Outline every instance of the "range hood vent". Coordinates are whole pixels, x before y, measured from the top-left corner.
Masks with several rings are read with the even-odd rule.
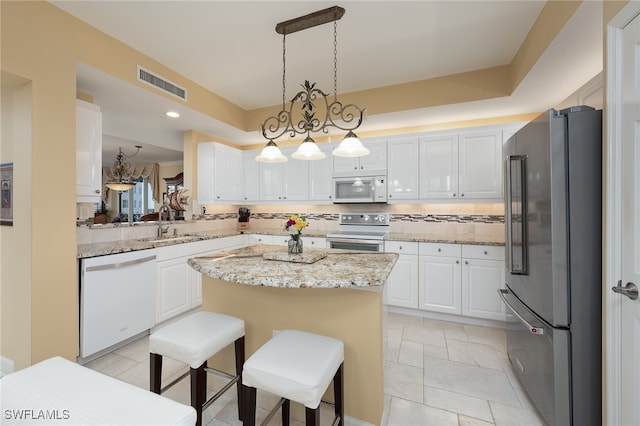
[[[138,66],[138,76],[137,74],[138,81],[151,85],[163,91],[164,92],[177,97],[185,101],[187,100],[187,90],[151,72],[140,66]]]

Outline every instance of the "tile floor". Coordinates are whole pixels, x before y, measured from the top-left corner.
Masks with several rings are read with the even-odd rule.
[[[499,425],[545,425],[533,408],[515,378],[506,354],[506,342],[504,330],[494,328],[440,321],[398,314],[388,313],[387,318],[387,333],[385,341],[385,405],[382,424],[389,426],[432,426],[449,425],[470,426]],[[145,389],[149,388],[149,367],[148,338],[143,338],[89,363],[88,367]],[[237,404],[234,392],[228,392],[205,411],[203,424],[215,426],[241,425],[237,418]],[[185,364],[165,358],[163,365],[163,384],[188,370]],[[189,384],[186,378],[163,395],[189,405]],[[328,425],[333,415],[328,408],[321,416],[322,425]],[[258,409],[258,422],[266,416],[268,410]],[[271,425],[280,425],[279,414],[272,419]],[[304,425],[303,421],[292,419],[292,426]]]

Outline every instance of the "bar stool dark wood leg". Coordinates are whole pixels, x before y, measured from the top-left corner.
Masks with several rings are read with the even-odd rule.
[[[255,426],[256,418],[256,388],[251,387],[243,385],[243,399],[243,426]]]
[[[202,426],[202,419],[203,405],[206,400],[206,373],[205,369],[207,365],[207,362],[205,362],[196,369],[190,368],[191,398],[191,405],[196,411],[197,415],[196,426]]]
[[[290,400],[286,399],[285,399],[281,407],[282,421],[282,426],[289,426],[290,422]]]
[[[161,387],[162,365],[162,355],[151,353],[150,356],[150,391],[151,391],[157,394],[161,394]]]
[[[334,376],[333,382],[334,388],[334,409],[335,415],[340,417],[338,425],[340,426],[344,426],[344,391],[343,368],[343,362],[339,367]]]
[[[244,414],[243,405],[242,378],[242,372],[245,359],[245,337],[243,336],[235,341],[235,360],[236,374],[239,378],[237,385],[238,413],[239,420],[243,421],[243,412]]]
[[[306,420],[306,426],[319,426],[320,424],[320,407],[313,409],[306,407],[305,406]]]

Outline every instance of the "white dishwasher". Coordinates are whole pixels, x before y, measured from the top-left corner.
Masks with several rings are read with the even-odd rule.
[[[88,361],[104,350],[152,328],[154,324],[156,275],[156,249],[150,249],[125,253],[81,259],[80,266],[80,362]]]

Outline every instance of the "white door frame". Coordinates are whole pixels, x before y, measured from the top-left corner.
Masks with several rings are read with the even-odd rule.
[[[622,46],[622,30],[640,11],[640,2],[632,1],[625,6],[607,26],[606,82],[607,86],[605,156],[606,177],[605,222],[605,269],[603,286],[605,326],[604,405],[605,403],[604,424],[612,425],[620,424],[620,389],[622,369],[621,360],[621,321],[622,299],[610,290],[621,277],[621,208],[622,204],[621,181],[622,113],[622,75],[623,69]]]

